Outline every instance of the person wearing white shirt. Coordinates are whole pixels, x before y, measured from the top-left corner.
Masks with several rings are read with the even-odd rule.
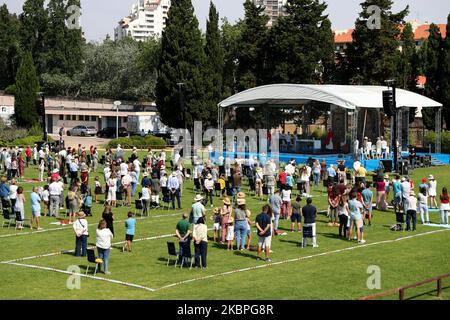
[[[402,195],[402,199],[404,214],[406,214],[408,209],[408,206],[409,198],[411,194],[411,185],[409,181],[404,177],[400,180],[402,181],[400,186]]]
[[[205,206],[207,203],[209,197],[211,207],[213,207],[213,198],[214,182],[213,178],[211,174],[208,174],[207,177],[204,182],[205,194]]]
[[[382,142],[380,137],[377,138],[376,147],[376,156],[379,160],[381,158],[382,152]]]
[[[75,232],[76,236],[75,256],[81,256],[83,257],[87,255],[87,239],[89,234],[88,233],[88,221],[84,218],[86,217],[85,213],[79,211],[77,220],[73,223],[73,228]]]
[[[180,156],[179,152],[176,152],[173,157],[172,169],[175,170],[175,167],[179,166],[178,165],[179,159],[180,161]]]
[[[108,192],[107,197],[107,201],[109,205],[115,207],[116,203],[116,198],[117,182],[117,178],[116,180],[115,176],[110,176],[110,177],[107,181]]]
[[[142,195],[140,199],[142,201],[143,211],[143,215],[148,215],[148,208],[150,201],[150,190],[148,187],[144,186],[143,186],[141,190]]]
[[[10,189],[9,197],[11,204],[11,208],[14,208],[17,198],[17,192],[18,188],[17,183],[15,179],[12,179],[10,185],[9,189]],[[11,213],[14,214],[14,212]]]
[[[412,231],[416,231],[417,217],[417,198],[415,197],[414,190],[410,190],[410,195],[408,199],[408,208],[406,218],[406,231],[411,231],[411,227],[410,223],[412,219]]]
[[[123,162],[120,165],[120,174],[122,177],[128,173],[128,167],[127,163]]]
[[[285,170],[285,172],[290,174],[293,175],[295,174],[295,166],[294,166],[290,163],[292,162],[288,163],[288,165],[286,165]]]
[[[282,206],[283,212],[282,217],[284,217],[284,219],[289,219],[291,215],[291,192],[293,192],[289,189],[283,189],[281,193],[281,197],[283,202]]]
[[[178,209],[181,209],[180,188],[179,180],[178,180],[176,172],[173,172],[168,180],[167,185],[168,190],[172,204],[172,209],[175,209],[175,198],[177,199]]]
[[[60,184],[56,181],[53,181],[49,186],[50,204],[50,208],[49,212],[51,217],[52,216],[59,217],[60,204],[60,200],[61,192],[64,192],[63,191]]]
[[[127,206],[131,206],[131,186],[132,178],[130,174],[128,173],[126,173],[122,178],[121,182],[123,187],[123,190],[126,194],[127,202]]]
[[[381,137],[381,157],[383,158],[387,158],[387,142],[384,137]]]
[[[112,274],[108,270],[108,266],[111,244],[112,240],[114,236],[110,230],[107,226],[106,222],[103,218],[99,224],[98,228],[96,231],[96,245],[98,252],[99,258],[103,260],[102,264],[100,264],[100,270],[102,265],[103,265],[105,274]]]
[[[137,180],[139,181],[140,174],[141,168],[141,163],[137,158],[133,161],[134,171],[135,171],[137,176]]]

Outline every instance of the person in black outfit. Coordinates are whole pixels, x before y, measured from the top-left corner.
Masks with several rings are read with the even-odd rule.
[[[113,215],[111,206],[105,206],[105,208],[103,212],[102,217],[106,222],[107,226],[107,229],[108,227],[113,235],[114,235],[114,227],[113,223],[114,219],[114,213]]]
[[[307,245],[307,237],[311,237],[312,239],[313,247],[318,247],[316,237],[316,222],[317,210],[312,204],[312,198],[310,197],[308,198],[307,199],[307,205],[302,208],[302,214],[304,218],[303,232],[303,236],[302,247],[306,247]]]

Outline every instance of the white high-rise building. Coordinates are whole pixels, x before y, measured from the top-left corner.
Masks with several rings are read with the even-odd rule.
[[[131,37],[138,41],[144,41],[153,37],[160,37],[165,27],[169,9],[171,4],[171,0],[138,0],[137,3],[133,4],[130,15],[122,19],[119,23],[114,32],[116,40],[125,37]]]
[[[260,6],[264,6],[265,8],[265,13],[270,19],[267,24],[269,27],[273,25],[277,20],[280,17],[285,15],[286,13],[284,6],[286,5],[287,1],[288,0],[253,0],[254,4]]]

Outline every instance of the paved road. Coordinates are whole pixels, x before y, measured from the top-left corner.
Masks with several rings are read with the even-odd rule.
[[[63,138],[64,139],[66,148],[70,146],[71,147],[77,147],[79,143],[80,144],[87,147],[88,148],[92,145],[101,149],[102,145],[106,145],[111,139],[107,139],[95,137],[88,137],[72,136],[68,136],[64,135]],[[49,135],[55,140],[59,140],[59,135],[55,134],[51,134],[53,135]]]

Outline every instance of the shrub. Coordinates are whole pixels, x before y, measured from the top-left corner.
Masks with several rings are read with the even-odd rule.
[[[122,148],[129,149],[135,147],[142,149],[149,148],[165,148],[166,144],[165,140],[161,138],[149,135],[145,136],[147,137],[133,136],[127,138],[125,137],[111,140],[106,147],[111,148],[116,148],[119,143]]]
[[[443,131],[442,134],[442,140],[441,145],[443,154],[444,153],[450,153],[450,131]],[[427,146],[431,144],[432,148],[432,150],[434,153],[436,135],[434,131],[428,131],[425,136],[425,142],[426,146]]]

